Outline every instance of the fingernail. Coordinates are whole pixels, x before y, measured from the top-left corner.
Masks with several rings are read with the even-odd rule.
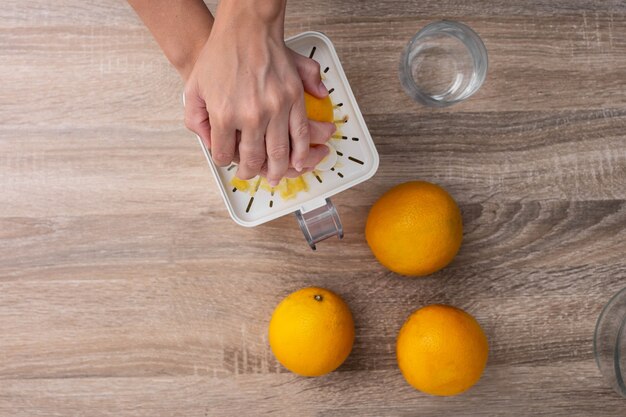
[[[337,126],[334,124],[332,124],[331,133],[331,135],[335,133],[337,130]]]
[[[269,185],[272,187],[276,187],[278,184],[280,182],[274,179],[270,179],[272,180],[268,180]]]
[[[301,172],[303,168],[304,165],[302,161],[299,161],[295,163],[294,168],[299,172]]]
[[[318,86],[318,90],[319,94],[323,96],[327,96],[329,93],[327,89],[322,81],[321,80]]]

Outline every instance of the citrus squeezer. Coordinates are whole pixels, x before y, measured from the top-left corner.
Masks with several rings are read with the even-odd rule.
[[[213,163],[210,152],[198,136],[198,139],[230,215],[235,222],[245,227],[253,227],[294,212],[307,241],[312,249],[316,250],[316,243],[333,236],[343,237],[343,229],[338,212],[329,197],[367,180],[374,175],[378,167],[379,159],[376,149],[353,94],[332,43],[328,37],[321,33],[308,31],[286,40],[287,46],[302,55],[316,60],[320,65],[323,81],[329,91],[334,110],[334,116],[337,130],[327,145],[330,150],[329,155],[311,172],[303,174],[299,182],[304,185],[303,189],[288,198],[284,198],[274,189],[263,185],[262,179],[258,176],[247,182],[251,185],[242,191],[233,185],[236,169],[236,164],[225,167],[218,167]]]

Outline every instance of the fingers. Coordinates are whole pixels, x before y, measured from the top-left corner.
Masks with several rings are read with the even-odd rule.
[[[293,178],[313,169],[328,153],[328,148],[325,146],[314,146],[317,145],[321,145],[327,142],[332,135],[336,130],[336,126],[331,123],[318,122],[309,120],[309,130],[311,134],[311,145],[301,173],[291,166],[286,172],[285,177]],[[262,167],[260,174],[267,177],[267,159]],[[235,150],[235,155],[233,159],[233,163],[239,163],[239,155],[237,150]]]
[[[300,171],[304,168],[306,159],[309,151],[310,136],[309,129],[309,124],[303,99],[301,95],[292,106],[289,117],[289,131],[291,139],[291,164],[295,169],[296,171]]]
[[[268,169],[267,178],[270,185],[276,186],[287,170],[289,163],[289,112],[280,112],[269,121],[265,138],[268,161]]]
[[[206,108],[206,104],[202,98],[197,93],[195,89],[189,89],[185,94],[185,103],[184,114],[185,126],[190,130],[198,135],[208,149],[211,149],[211,126],[208,113]]]
[[[241,140],[238,147],[239,153],[239,163],[236,174],[237,177],[244,180],[251,179],[260,173],[265,161],[265,144],[263,136],[263,129],[253,128],[244,128],[241,134]]]
[[[311,146],[307,159],[305,163],[305,167],[299,172],[293,168],[289,168],[284,175],[284,177],[291,178],[295,178],[313,170],[318,163],[322,161],[329,151],[328,147],[324,146]],[[267,165],[264,165],[261,171],[261,175],[267,176]]]
[[[302,81],[305,91],[319,98],[323,98],[328,95],[328,91],[323,83],[321,79],[320,66],[318,62],[312,59],[303,56],[291,50],[294,63]]]
[[[337,129],[334,123],[320,122],[308,120],[309,131],[310,135],[310,145],[319,144],[323,144],[327,142],[335,132]]]
[[[215,117],[211,117],[212,135],[211,140],[212,138],[211,156],[215,164],[220,167],[228,166],[232,162],[235,155],[236,141],[237,143],[235,128],[228,124],[222,119],[218,119]]]

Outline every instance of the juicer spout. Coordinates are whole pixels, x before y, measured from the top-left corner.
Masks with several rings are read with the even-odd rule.
[[[339,240],[343,238],[343,227],[338,213],[331,200],[327,198],[321,205],[308,204],[307,207],[303,207],[295,213],[297,219],[301,229],[311,249],[316,250],[316,243],[334,236],[338,236]]]

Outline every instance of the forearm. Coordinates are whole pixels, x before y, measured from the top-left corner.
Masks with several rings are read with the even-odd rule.
[[[187,79],[203,46],[208,38],[212,28],[214,19],[210,12],[202,0],[127,0],[150,31],[168,59],[180,74],[183,80]]]

